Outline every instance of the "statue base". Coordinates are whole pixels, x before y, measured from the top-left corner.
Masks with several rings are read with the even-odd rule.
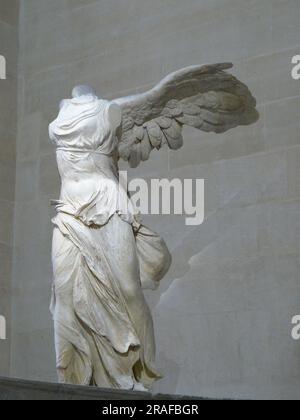
[[[178,400],[201,400],[201,398],[182,396],[156,394],[142,392],[104,389],[93,387],[86,387],[42,382],[30,381],[18,379],[0,378],[0,400],[95,400],[99,401],[104,400]]]

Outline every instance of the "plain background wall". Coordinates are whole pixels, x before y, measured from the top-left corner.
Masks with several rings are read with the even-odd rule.
[[[14,200],[15,182],[16,139],[17,119],[17,64],[18,42],[18,1],[14,0],[0,0],[0,55],[4,56],[6,60],[6,80],[0,80],[0,315],[5,316],[7,323],[7,341],[0,341],[0,375],[9,375],[10,341],[9,332],[11,327],[10,322],[11,298],[12,294],[11,285],[11,276],[12,260]]]
[[[90,83],[105,99],[146,89],[171,71],[187,65],[210,62],[231,61],[236,65],[233,72],[249,86],[258,100],[261,119],[255,126],[236,129],[224,135],[206,134],[186,129],[184,148],[176,153],[165,150],[153,154],[151,160],[138,169],[131,172],[131,176],[155,177],[204,178],[206,182],[206,220],[200,227],[186,227],[182,217],[148,217],[144,220],[165,237],[173,254],[173,267],[157,292],[147,294],[156,326],[158,363],[166,377],[155,387],[156,391],[218,397],[277,398],[300,397],[300,343],[291,340],[291,317],[300,312],[299,250],[300,234],[300,206],[299,167],[300,149],[299,126],[300,84],[291,78],[291,57],[300,53],[299,31],[300,9],[298,0],[28,0],[21,2],[20,25],[19,90],[16,193],[15,197],[13,289],[11,375],[25,378],[56,381],[52,323],[48,309],[52,276],[50,254],[53,211],[48,203],[60,193],[54,151],[48,139],[47,125],[55,118],[60,100],[70,95],[71,88],[77,83]]]

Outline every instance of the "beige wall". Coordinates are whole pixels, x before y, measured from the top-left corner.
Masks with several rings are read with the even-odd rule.
[[[220,136],[187,130],[184,149],[176,153],[165,151],[154,154],[151,160],[131,174],[158,177],[206,178],[206,221],[201,227],[188,228],[181,217],[150,217],[145,220],[166,237],[174,258],[173,267],[158,292],[147,294],[154,316],[157,334],[158,362],[166,377],[156,386],[157,391],[220,397],[277,398],[300,397],[300,344],[290,339],[291,317],[300,311],[299,253],[300,229],[299,217],[300,205],[299,170],[300,148],[299,125],[300,83],[290,78],[291,56],[300,53],[299,32],[300,9],[298,0],[27,0],[21,3],[20,37],[19,110],[15,227],[13,330],[11,375],[18,377],[56,381],[51,319],[48,310],[52,277],[50,256],[52,211],[48,201],[59,196],[59,184],[54,152],[48,139],[47,125],[55,117],[59,100],[68,96],[74,84],[87,82],[97,88],[100,95],[108,98],[146,88],[171,71],[190,64],[221,61],[234,61],[234,73],[245,81],[257,96],[261,118],[255,126],[236,130]]]
[[[7,80],[0,80],[0,315],[5,316],[8,326],[8,337],[7,341],[0,341],[0,376],[9,373],[10,337],[9,336],[10,327],[11,289],[11,276],[13,233],[13,224],[15,177],[16,133],[17,119],[17,62],[18,40],[18,1],[12,0],[1,0],[0,5],[0,54],[5,57],[7,69]]]

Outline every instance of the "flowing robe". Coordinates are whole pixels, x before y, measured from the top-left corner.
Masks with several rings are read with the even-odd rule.
[[[141,224],[125,190],[119,186],[116,153],[117,144],[116,129],[110,122],[109,113],[111,104],[92,95],[87,95],[64,101],[57,119],[49,126],[50,137],[57,149],[57,161],[62,183],[60,199],[55,202],[57,214],[53,221],[54,227],[52,256],[54,276],[53,295],[51,306],[54,321],[57,368],[60,382],[112,388],[132,389],[136,387],[150,388],[154,381],[161,377],[155,367],[155,343],[152,318],[142,291],[144,286],[156,286],[169,269],[171,258],[164,241],[156,234]]]

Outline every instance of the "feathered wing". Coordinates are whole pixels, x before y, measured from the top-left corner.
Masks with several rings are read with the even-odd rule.
[[[249,125],[258,120],[258,113],[255,108],[256,102],[247,87],[232,75],[224,71],[234,66],[228,63],[188,67],[171,74],[164,79],[152,89],[144,93],[114,100],[122,109],[122,125],[120,133],[119,153],[120,157],[129,162],[131,167],[137,167],[141,161],[147,161],[152,150],[161,148],[166,143],[171,149],[176,150],[183,146],[182,129],[184,125],[194,127],[206,132],[212,132],[221,133],[240,125]]]

